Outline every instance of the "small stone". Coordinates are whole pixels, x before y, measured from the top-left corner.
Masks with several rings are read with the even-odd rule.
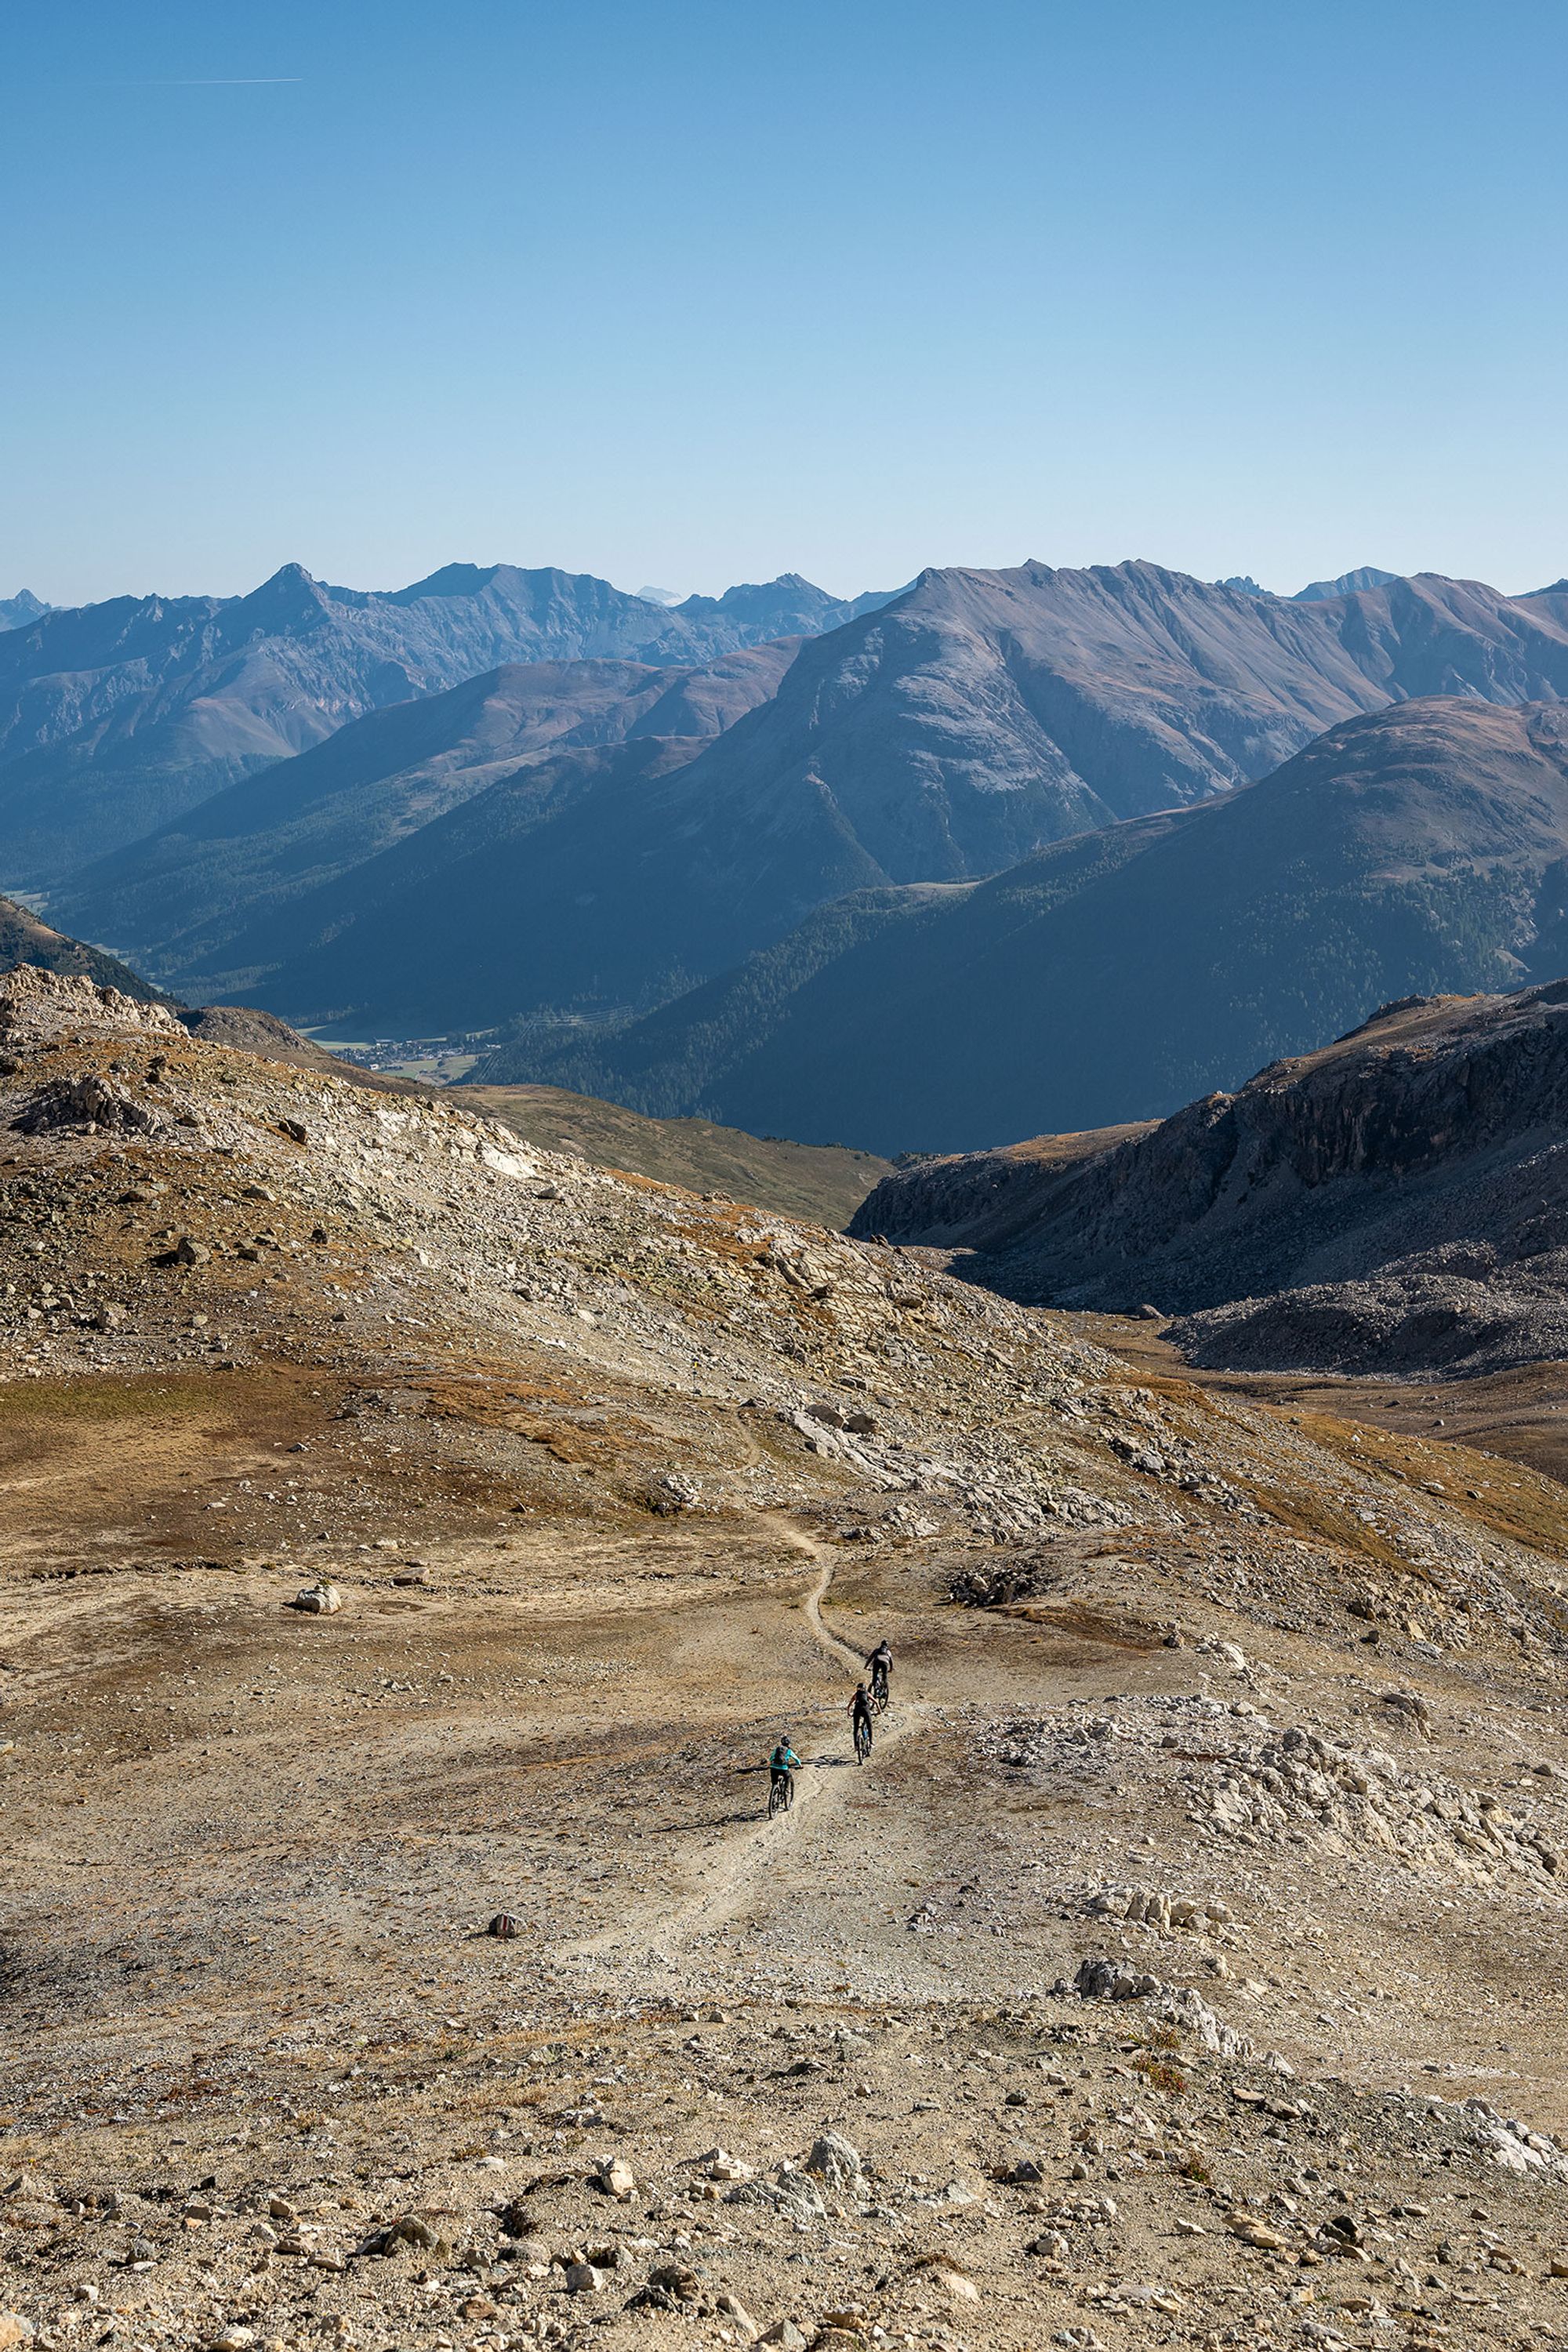
[[[807,2336],[793,2319],[780,2318],[763,2332],[758,2341],[764,2346],[775,2346],[781,2347],[781,2352],[806,2352]]]
[[[929,2274],[932,2281],[956,2300],[976,2304],[980,2299],[980,2290],[974,2281],[958,2270],[943,2265],[932,2269]]]
[[[0,2347],[16,2347],[33,2341],[36,2331],[32,2323],[15,2311],[0,2311]],[[800,2342],[804,2347],[804,2336]]]
[[[602,2159],[595,2177],[595,2187],[619,2201],[628,2201],[636,2191],[636,2178],[629,2166],[619,2156]]]
[[[601,2291],[605,2283],[603,2273],[592,2263],[574,2260],[566,2266],[563,2282],[567,2292],[574,2294]]]
[[[244,2352],[256,2341],[256,2331],[242,2324],[234,2322],[208,2341],[208,2352]]]

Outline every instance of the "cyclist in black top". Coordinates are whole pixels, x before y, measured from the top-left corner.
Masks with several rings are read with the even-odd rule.
[[[868,1752],[872,1743],[872,1711],[865,1683],[861,1682],[858,1686],[849,1706],[852,1723],[852,1732],[858,1754],[861,1751],[863,1742],[864,1751]]]
[[[884,1638],[866,1661],[871,1678],[872,1697],[886,1706],[892,1659],[890,1648]]]

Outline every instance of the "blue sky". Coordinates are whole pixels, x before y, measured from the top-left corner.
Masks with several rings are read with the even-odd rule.
[[[1361,562],[1467,572],[1519,591],[1568,572],[1566,9],[1552,5],[1390,0],[53,0],[0,14],[0,594],[24,584],[58,602],[132,591],[242,591],[289,558],[353,586],[396,585],[450,560],[547,562],[688,592],[795,568],[840,592],[899,583],[927,562],[1109,562],[1141,554],[1209,576],[1244,570],[1281,589]]]

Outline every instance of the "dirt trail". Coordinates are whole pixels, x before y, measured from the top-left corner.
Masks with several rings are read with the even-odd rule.
[[[795,1782],[795,1801],[786,1813],[770,1819],[762,1813],[736,1838],[711,1845],[699,1864],[699,1883],[691,1895],[671,1910],[662,1896],[657,1906],[657,1919],[628,1932],[625,1921],[572,1948],[583,1958],[647,1938],[666,1957],[730,1921],[765,1889],[766,1906],[775,1911],[799,1895],[821,1896],[824,1874],[816,1865],[806,1877],[787,1868],[794,1849],[806,1833],[830,1832],[857,1780],[857,1771],[822,1769],[829,1759],[806,1758]],[[831,1549],[781,1515],[765,1514],[766,1522],[794,1548],[820,1564],[818,1573],[798,1604],[813,1639],[834,1666],[863,1672],[861,1654],[826,1626],[820,1611],[833,1582],[834,1562]],[[879,1717],[870,1768],[914,1728],[926,1710],[916,1701]]]

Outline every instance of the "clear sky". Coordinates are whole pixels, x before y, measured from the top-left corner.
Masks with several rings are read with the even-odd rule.
[[[1208,576],[1245,571],[1282,590],[1362,562],[1469,573],[1520,591],[1568,573],[1568,6],[1559,0],[13,0],[0,11],[0,583],[66,602],[124,592],[243,591],[290,559],[352,586],[395,586],[452,560],[554,564],[685,592],[796,570],[841,593],[900,583],[926,563],[1157,560]]]

